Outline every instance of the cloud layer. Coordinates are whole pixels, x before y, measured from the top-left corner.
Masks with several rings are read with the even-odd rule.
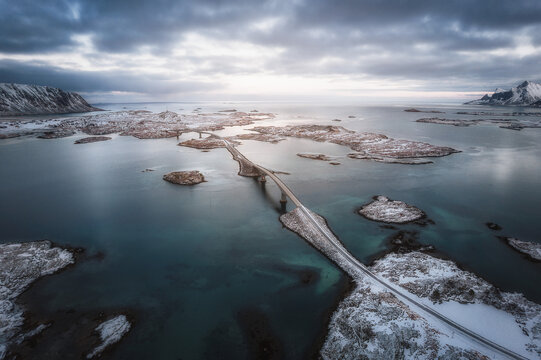
[[[0,82],[39,83],[92,94],[119,92],[137,93],[150,99],[177,99],[187,94],[211,96],[237,95],[244,96],[307,93],[352,96],[376,89],[398,91],[482,91],[497,86],[506,87],[524,79],[541,80],[541,2],[536,0],[494,1],[449,0],[444,2],[428,0],[398,1],[358,0],[234,1],[212,0],[185,1],[167,0],[53,0],[38,2],[31,0],[0,0]]]

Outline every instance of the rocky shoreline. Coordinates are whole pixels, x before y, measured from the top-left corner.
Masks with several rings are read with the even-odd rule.
[[[39,241],[35,242],[0,244],[0,359],[4,358],[10,344],[14,342],[23,341],[16,338],[24,320],[24,311],[16,302],[17,297],[35,281],[43,276],[50,275],[74,263],[75,259],[71,251],[52,246],[50,241]],[[34,335],[44,329],[39,325],[34,331]]]
[[[523,254],[527,256],[531,261],[541,262],[541,244],[527,241],[523,241],[516,238],[511,237],[499,236],[498,238],[502,240],[514,250]]]
[[[33,283],[42,278],[61,272],[74,265],[84,250],[63,248],[45,240],[30,242],[0,244],[0,359],[8,358],[13,359],[39,359],[56,357],[60,348],[65,358],[93,357],[108,349],[125,335],[131,326],[131,321],[123,314],[116,316],[114,322],[103,321],[103,312],[97,316],[90,314],[79,314],[74,310],[52,314],[41,314],[41,310],[28,312],[27,307],[34,308],[27,303],[29,297],[34,301],[40,301],[27,294],[32,290]],[[100,340],[92,351],[92,332],[96,332]],[[100,256],[99,252],[96,256],[87,257],[88,261]],[[48,340],[36,342],[37,337]]]

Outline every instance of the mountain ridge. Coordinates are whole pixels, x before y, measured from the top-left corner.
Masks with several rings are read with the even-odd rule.
[[[74,92],[67,92],[61,89],[45,86],[24,84],[6,83],[0,83],[0,116],[25,115],[50,114],[75,113],[95,111],[103,110],[94,107],[87,103],[83,97]]]
[[[530,106],[537,107],[541,106],[541,84],[531,81],[524,81],[519,85],[508,90],[496,89],[492,95],[485,94],[481,99],[479,99],[467,102],[464,104],[485,105],[497,105],[520,106]]]

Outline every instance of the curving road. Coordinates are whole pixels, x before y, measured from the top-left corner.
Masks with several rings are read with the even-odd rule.
[[[457,323],[430,307],[416,300],[402,288],[387,281],[374,273],[351,254],[344,247],[328,229],[320,224],[281,179],[276,176],[273,172],[265,168],[250,161],[241,153],[227,140],[218,136],[224,143],[226,148],[234,157],[236,156],[250,164],[272,179],[280,189],[310,220],[325,237],[346,260],[355,268],[366,275],[371,279],[391,292],[410,307],[421,314],[428,315],[439,320],[449,326],[454,330],[479,344],[488,350],[498,353],[508,358],[526,360],[527,358],[493,342],[492,341]]]

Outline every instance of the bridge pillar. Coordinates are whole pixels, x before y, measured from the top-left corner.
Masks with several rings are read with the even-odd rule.
[[[285,193],[282,190],[281,194],[280,203],[285,204],[287,202],[287,198]]]
[[[200,131],[199,133],[199,137],[201,140],[202,136],[202,134]]]
[[[261,183],[265,183],[266,182],[266,178],[264,174],[262,174],[259,179],[259,180]]]

